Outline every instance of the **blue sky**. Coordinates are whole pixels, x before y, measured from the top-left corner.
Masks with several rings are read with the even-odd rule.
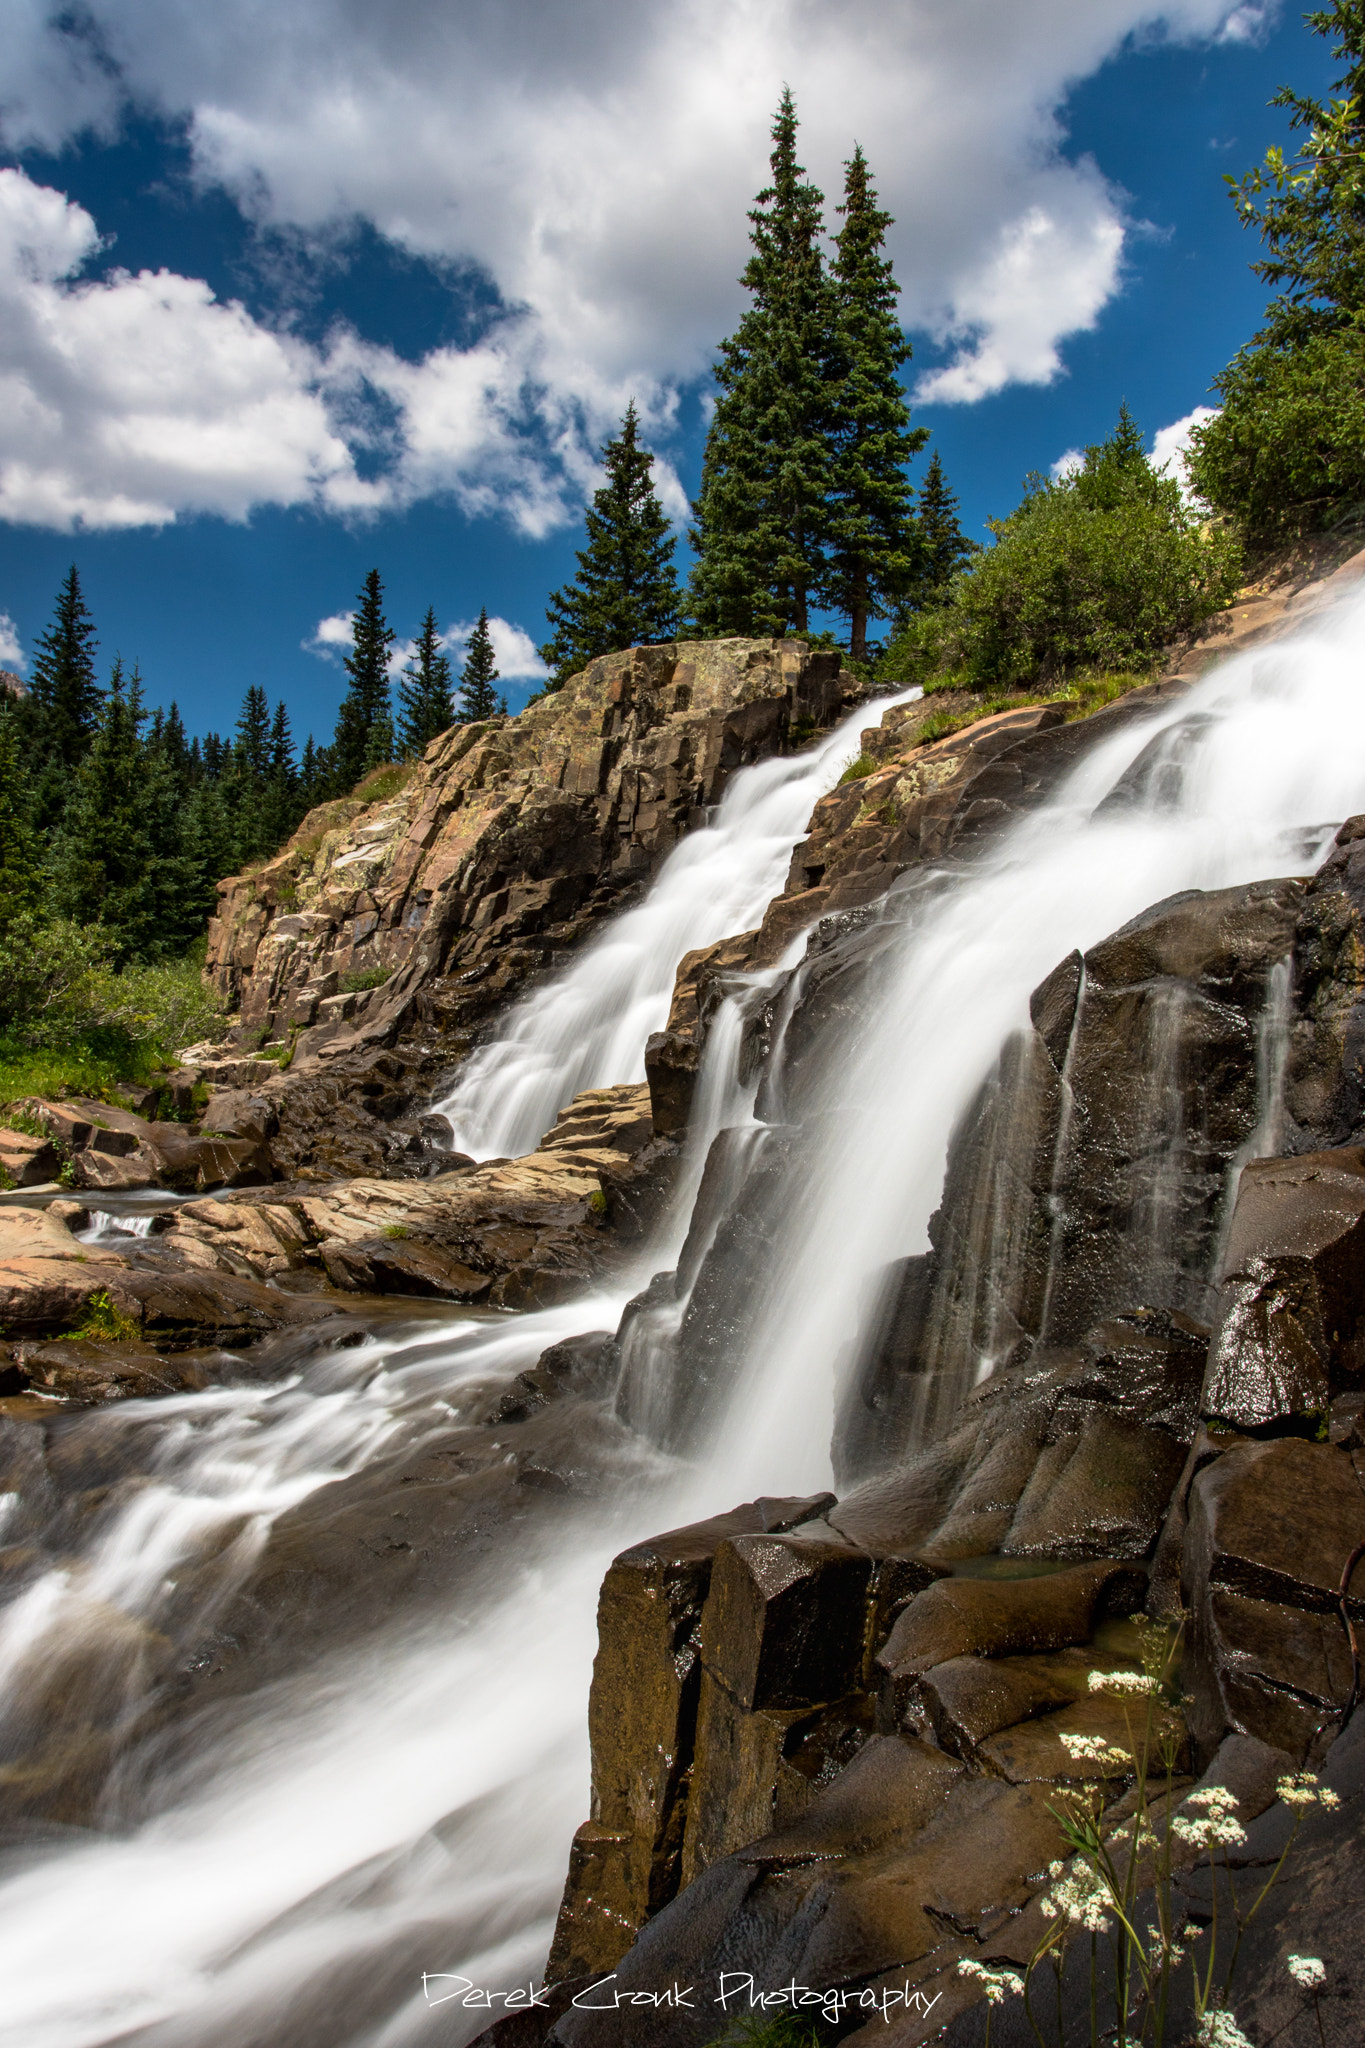
[[[318,626],[347,612],[366,570],[380,567],[394,628],[411,635],[429,603],[453,636],[487,605],[513,668],[528,669],[548,590],[571,574],[593,453],[630,394],[640,397],[674,508],[698,478],[708,349],[738,318],[747,206],[763,176],[771,110],[784,80],[796,91],[805,157],[832,204],[855,137],[898,223],[892,243],[916,356],[906,375],[973,531],[1017,502],[1022,475],[1107,432],[1124,398],[1151,436],[1208,401],[1210,379],[1255,326],[1265,296],[1223,184],[1285,132],[1266,103],[1281,82],[1323,91],[1329,54],[1295,10],[1217,0],[802,0],[581,0],[579,5],[298,0],[266,17],[247,0],[95,0],[79,33],[55,29],[37,0],[0,2],[0,608],[26,657],[69,562],[77,561],[105,655],[139,660],[152,702],[177,698],[191,730],[230,727],[248,683],[289,701],[297,735],[329,733],[344,680]],[[535,684],[526,673],[507,684],[514,709]]]

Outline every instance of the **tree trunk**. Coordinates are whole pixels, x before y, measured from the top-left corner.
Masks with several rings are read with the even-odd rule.
[[[861,662],[866,660],[866,631],[868,611],[867,587],[868,583],[866,563],[859,562],[854,573],[850,613],[850,657]]]

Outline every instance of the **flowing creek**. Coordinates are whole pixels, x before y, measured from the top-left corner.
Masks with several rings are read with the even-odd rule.
[[[489,1986],[524,1980],[543,1965],[573,1829],[586,1813],[586,1707],[600,1575],[622,1544],[750,1497],[828,1485],[837,1363],[870,1310],[871,1281],[891,1261],[923,1249],[952,1131],[1027,1014],[1028,994],[1059,961],[1170,894],[1307,871],[1365,792],[1365,601],[1354,599],[1297,639],[1228,661],[1179,703],[1111,735],[965,873],[910,879],[880,907],[869,997],[822,1042],[762,1274],[750,1275],[730,1378],[693,1425],[686,1457],[670,1449],[670,1334],[686,1292],[629,1349],[618,1414],[582,1431],[583,1496],[495,1526],[475,1569],[448,1596],[354,1639],[275,1661],[259,1684],[204,1699],[174,1740],[117,1739],[145,1689],[145,1640],[198,1641],[257,1563],[280,1516],[472,1418],[497,1387],[565,1336],[614,1327],[629,1296],[678,1259],[712,1135],[730,1129],[709,1196],[721,1214],[770,1140],[740,1070],[741,1006],[727,1003],[712,1025],[679,1197],[655,1242],[611,1291],[516,1319],[467,1313],[399,1319],[345,1349],[298,1337],[274,1380],[88,1413],[66,1425],[97,1467],[123,1475],[83,1520],[43,1522],[44,1503],[5,1496],[9,1541],[32,1546],[0,1618],[0,1754],[23,1759],[38,1736],[112,1729],[112,1766],[92,1821],[38,1823],[9,1835],[0,1870],[0,2043],[5,2048],[344,2048],[397,2048],[426,2040],[460,2048],[484,2021],[427,2005],[421,1973],[458,1972]],[[517,1013],[443,1106],[465,1150],[524,1150],[575,1089],[636,1078],[644,1035],[661,1023],[679,954],[758,921],[814,801],[852,750],[845,730],[796,763],[767,763],[737,778],[714,826],[677,849],[648,898]],[[991,1360],[945,1357],[922,1418],[927,1431]],[[760,1106],[769,1125],[782,1122],[782,1022],[801,990],[800,972],[776,1022]],[[1266,1008],[1264,1148],[1273,1141],[1276,1001]]]

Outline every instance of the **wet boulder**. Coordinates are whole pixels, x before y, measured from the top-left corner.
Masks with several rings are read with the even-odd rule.
[[[549,1965],[549,1976],[559,1979],[612,1968],[641,1925],[678,1889],[701,1676],[699,1656],[702,1620],[717,1555],[731,1539],[756,1538],[803,1521],[829,1503],[829,1495],[797,1500],[763,1500],[634,1546],[615,1560],[604,1580],[598,1607],[598,1648],[589,1703],[593,1763],[592,1816],[575,1838]]]
[[[54,1179],[60,1170],[61,1158],[50,1139],[15,1130],[0,1129],[0,1180],[4,1185],[15,1188],[34,1187]]]
[[[1294,1417],[1321,1415],[1336,1394],[1365,1383],[1365,1148],[1350,1147],[1291,1158],[1253,1161],[1243,1170],[1222,1270],[1218,1321],[1211,1344],[1202,1405],[1208,1417],[1246,1430]]]
[[[1191,1488],[1184,1548],[1183,1591],[1190,1614],[1185,1680],[1192,1697],[1189,1724],[1202,1754],[1209,1754],[1228,1731],[1251,1736],[1304,1757],[1330,1741],[1347,1703],[1351,1661],[1337,1602],[1343,1569],[1355,1545],[1365,1541],[1365,1499],[1351,1454],[1334,1445],[1287,1437],[1264,1442],[1241,1440],[1197,1473]],[[1353,1611],[1365,1613],[1354,1597]]]
[[[904,1607],[875,1659],[879,1688],[879,1725],[889,1729],[899,1725],[916,1695],[916,1681],[927,1671],[960,1657],[996,1657],[1061,1650],[1088,1641],[1098,1620],[1106,1614],[1130,1612],[1141,1603],[1147,1589],[1144,1573],[1115,1560],[1021,1578],[949,1578],[928,1586]]]

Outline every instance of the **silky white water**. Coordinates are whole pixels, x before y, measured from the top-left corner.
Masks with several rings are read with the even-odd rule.
[[[547,1554],[514,1555],[491,1605],[320,1663],[246,1701],[180,1780],[156,1786],[149,1816],[122,1831],[36,1845],[0,1884],[0,2042],[7,2048],[95,2048],[137,2028],[140,2048],[396,2048],[425,2040],[459,2048],[489,2016],[427,2011],[421,1973],[456,1972],[498,1986],[541,1967],[574,1825],[587,1814],[585,1711],[600,1571],[621,1544],[755,1493],[801,1490],[827,1481],[833,1362],[851,1335],[870,1272],[918,1246],[940,1191],[949,1134],[1051,966],[1171,892],[1306,870],[1340,818],[1365,805],[1365,601],[1356,600],[1295,642],[1227,663],[1178,706],[1106,739],[1039,812],[1017,824],[973,873],[889,908],[884,975],[845,1037],[824,1047],[826,1135],[814,1166],[805,1158],[764,1293],[761,1326],[712,1455],[690,1472],[625,1439],[611,1478],[616,1506]],[[155,1621],[206,1521],[252,1544],[287,1500],[365,1464],[396,1437],[460,1410],[462,1387],[518,1369],[558,1336],[610,1324],[621,1300],[600,1296],[532,1317],[485,1324],[460,1319],[303,1366],[294,1385],[199,1396],[100,1415],[97,1427],[158,1432],[158,1454],[140,1459],[153,1506],[131,1498],[86,1554],[74,1553],[37,1582],[0,1678],[0,1698],[21,1713],[28,1673],[131,1611]],[[1092,814],[1154,734],[1195,714],[1207,715],[1180,753],[1182,772],[1127,813]],[[139,1514],[145,1570],[125,1547]]]
[[[817,745],[798,755],[765,761],[733,777],[711,822],[673,848],[642,904],[612,921],[563,974],[516,1006],[496,1036],[465,1062],[453,1091],[434,1108],[451,1121],[455,1147],[477,1158],[520,1156],[533,1148],[571,1098],[584,1090],[643,1080],[645,1040],[666,1023],[677,964],[687,952],[753,928],[785,882],[790,856],[817,802],[856,754],[858,730],[874,717],[921,694],[912,689],[854,712]]]

